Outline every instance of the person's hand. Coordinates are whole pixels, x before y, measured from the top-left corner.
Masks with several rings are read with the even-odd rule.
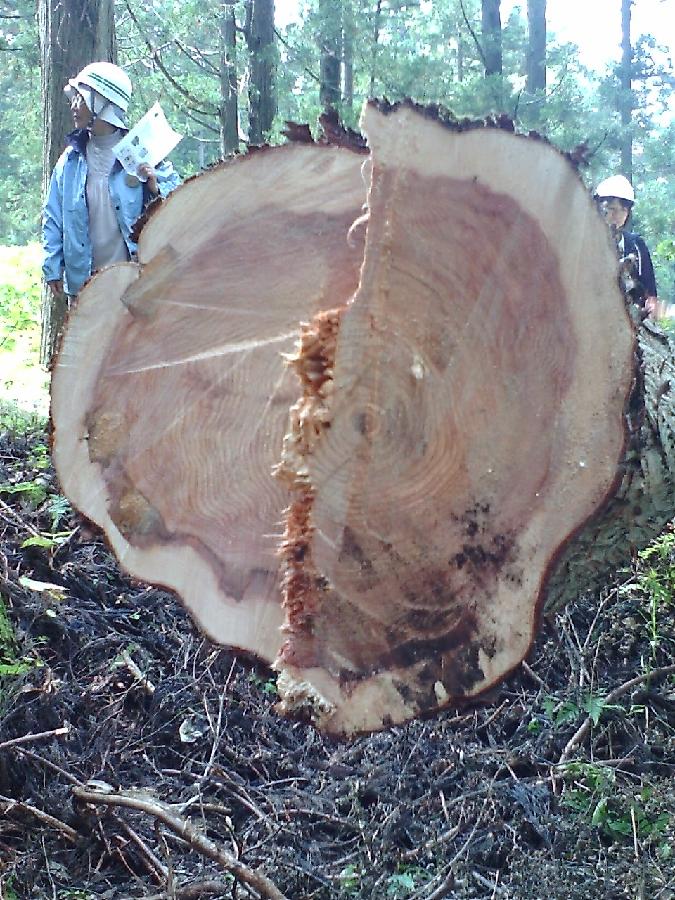
[[[63,283],[60,279],[47,282],[47,285],[53,297],[57,297],[63,293]]]
[[[156,196],[159,192],[156,175],[154,168],[146,163],[144,163],[139,166],[137,171],[139,176],[147,179],[147,183],[150,193]]]
[[[656,297],[648,296],[645,300],[645,310],[647,311],[649,318],[657,322],[665,316],[665,304]]]

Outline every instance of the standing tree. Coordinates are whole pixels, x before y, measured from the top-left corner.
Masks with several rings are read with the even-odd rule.
[[[500,8],[501,4],[500,0],[481,0],[482,16],[482,47],[484,60],[485,76],[496,75],[502,75],[503,68],[502,51],[502,36]]]
[[[632,118],[633,102],[632,77],[633,51],[631,40],[631,11],[633,0],[621,0],[622,38],[622,59],[619,74],[620,89],[618,102],[620,118],[620,150],[621,170],[630,181],[632,178]]]
[[[546,89],[546,40],[547,36],[546,21],[546,0],[528,0],[527,6],[528,26],[528,39],[526,83],[528,93],[533,94],[540,92],[545,93]]]
[[[274,38],[274,0],[249,0],[247,11],[247,22],[246,35],[250,56],[249,105],[249,144],[259,145],[263,143],[270,131],[276,110],[276,104],[274,88],[275,51]]]
[[[236,20],[234,4],[231,0],[223,0],[221,5],[220,28],[220,103],[219,112],[221,152],[223,156],[238,152],[239,148],[238,101],[237,92],[236,43]]]
[[[328,0],[319,0],[319,35],[320,57],[320,105],[325,109],[335,108],[341,99],[340,80],[341,34],[341,3],[333,3]]]
[[[354,43],[356,27],[353,4],[353,0],[343,0],[342,45],[343,67],[343,104],[347,109],[351,110],[353,106],[354,94]]]
[[[46,191],[51,172],[63,148],[65,135],[71,130],[72,124],[68,106],[64,98],[63,87],[67,80],[87,64],[96,60],[116,61],[116,50],[113,0],[70,0],[66,4],[60,0],[39,0],[38,12],[41,58],[43,119],[43,195]],[[43,299],[43,313],[41,355],[43,363],[48,364],[53,356],[66,313],[65,297],[54,298],[46,290]]]

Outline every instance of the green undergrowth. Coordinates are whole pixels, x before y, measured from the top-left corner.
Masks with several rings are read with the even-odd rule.
[[[41,286],[40,263],[41,252],[38,244],[31,244],[23,247],[0,246],[0,416],[5,417],[11,415],[13,408],[25,415],[33,414],[45,417],[48,406],[47,373],[39,363],[40,343]]]

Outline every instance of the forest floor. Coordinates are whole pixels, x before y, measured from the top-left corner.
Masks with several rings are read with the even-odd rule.
[[[675,896],[675,600],[675,534],[668,533],[600,598],[586,598],[544,623],[527,663],[477,707],[446,711],[432,719],[340,744],[277,714],[274,674],[201,638],[173,595],[125,577],[99,536],[58,497],[42,428],[0,433],[0,899],[121,898],[238,898],[282,895],[293,900],[360,898],[579,900],[673,900]]]

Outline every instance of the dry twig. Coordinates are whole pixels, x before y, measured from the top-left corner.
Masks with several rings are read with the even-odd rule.
[[[48,731],[25,735],[12,739],[0,743],[0,751],[11,747],[35,742],[35,741],[51,737],[68,734],[70,731],[70,725],[67,725]]]
[[[18,801],[0,794],[0,803],[6,804],[2,814],[7,815],[15,810],[21,812],[27,813],[47,825],[59,831],[64,835],[66,839],[72,843],[76,843],[79,834],[74,829],[55,817],[24,801]]]
[[[159,802],[149,798],[126,794],[122,792],[96,792],[74,786],[73,795],[79,800],[86,803],[125,807],[138,810],[154,817],[186,842],[196,851],[215,862],[246,885],[252,888],[263,898],[270,900],[288,900],[268,878],[259,872],[248,867],[200,833],[188,820],[177,816]]]

